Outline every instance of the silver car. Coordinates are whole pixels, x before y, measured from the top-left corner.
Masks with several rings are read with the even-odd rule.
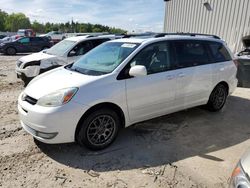
[[[250,170],[250,150],[244,154],[241,158],[234,170],[231,177],[230,186],[228,187],[233,188],[250,188],[250,176],[249,178]]]

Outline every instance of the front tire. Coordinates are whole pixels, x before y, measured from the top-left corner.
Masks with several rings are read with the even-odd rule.
[[[212,112],[218,111],[222,109],[226,101],[228,95],[228,91],[225,85],[221,84],[220,84],[216,86],[210,95],[209,100],[206,106],[209,111],[214,111]]]
[[[102,108],[93,112],[86,118],[81,122],[79,131],[76,137],[77,141],[80,145],[84,145],[90,149],[94,150],[98,150],[103,149],[109,146],[115,139],[118,133],[121,122],[119,117],[116,112],[110,109],[106,108]]]
[[[16,49],[12,47],[10,47],[6,49],[6,54],[9,55],[15,55],[16,53]]]

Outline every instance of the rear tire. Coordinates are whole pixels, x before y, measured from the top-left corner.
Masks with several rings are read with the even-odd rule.
[[[228,91],[225,85],[221,84],[220,84],[215,87],[210,95],[209,100],[206,106],[209,111],[214,111],[212,112],[218,111],[222,109],[226,101],[228,95]]]
[[[81,145],[83,145],[90,149],[94,150],[98,150],[103,149],[109,146],[115,139],[118,133],[121,122],[119,117],[116,112],[110,109],[106,108],[102,108],[93,112],[86,118],[81,122],[80,126],[79,131],[76,136],[76,138],[77,142]]]
[[[9,55],[15,55],[16,53],[16,49],[12,47],[8,47],[6,50],[6,54]]]

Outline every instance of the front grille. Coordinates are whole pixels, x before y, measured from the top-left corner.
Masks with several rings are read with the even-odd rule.
[[[37,100],[27,95],[24,97],[24,101],[25,101],[33,105],[35,105],[37,102]]]

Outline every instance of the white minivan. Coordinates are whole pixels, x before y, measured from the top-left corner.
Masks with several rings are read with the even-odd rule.
[[[114,141],[120,128],[127,127],[135,123],[196,106],[205,105],[212,111],[219,111],[224,105],[228,95],[235,90],[237,83],[236,74],[237,68],[230,52],[223,41],[214,36],[187,34],[162,34],[149,38],[129,38],[110,41],[104,43],[89,52],[76,62],[53,70],[36,77],[19,96],[18,103],[18,109],[22,127],[38,140],[47,143],[66,143],[75,141],[92,149],[101,149],[106,147]]]

